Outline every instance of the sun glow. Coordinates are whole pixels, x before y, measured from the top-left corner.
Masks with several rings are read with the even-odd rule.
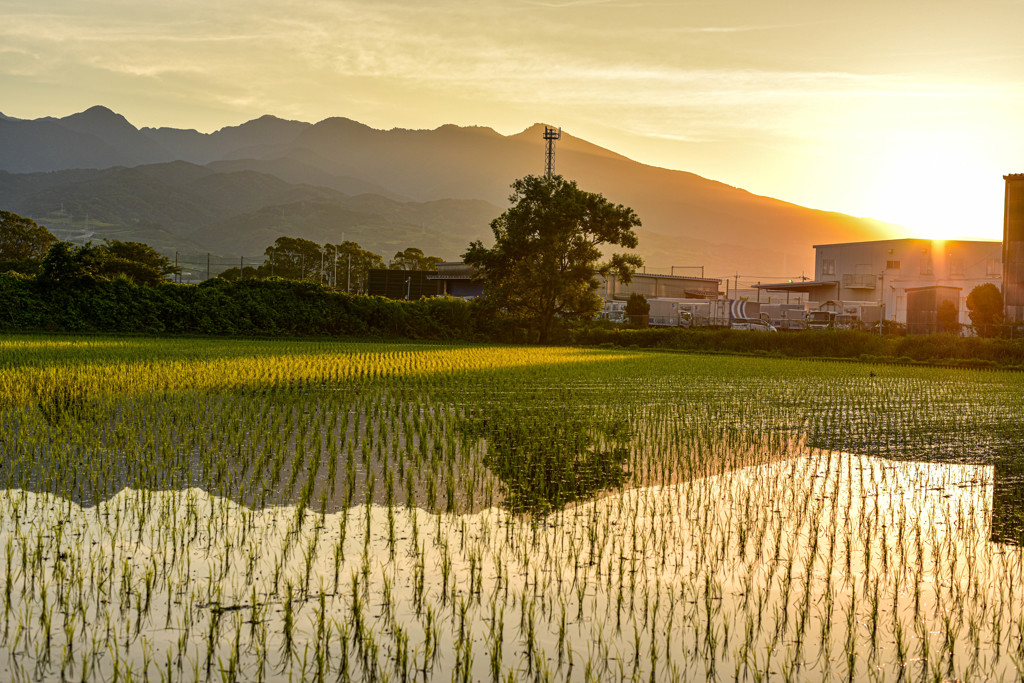
[[[905,226],[908,232],[902,236],[939,240],[956,239],[997,239],[1001,236],[1003,191],[1002,173],[996,163],[989,159],[977,140],[952,140],[947,136],[932,134],[892,140],[883,154],[875,161],[865,189],[866,211],[868,215]]]

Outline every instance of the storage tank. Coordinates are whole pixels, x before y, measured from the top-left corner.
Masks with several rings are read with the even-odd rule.
[[[1005,310],[1005,317],[1008,322],[1018,322],[1024,320],[1024,174],[1012,174],[1003,176],[1006,183],[1005,190],[1003,248],[1003,271],[1002,286]]]

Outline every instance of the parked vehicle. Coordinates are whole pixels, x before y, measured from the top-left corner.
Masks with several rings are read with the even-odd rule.
[[[758,318],[735,318],[730,325],[730,328],[736,330],[743,330],[769,332],[778,332],[777,328],[769,322]]]
[[[760,310],[762,319],[767,318],[771,324],[781,331],[786,330],[807,330],[807,312],[804,304],[766,303],[761,303]]]
[[[735,300],[719,299],[711,302],[709,325],[720,327],[731,327],[733,322],[737,320],[757,319],[760,315],[760,303],[742,300]]]
[[[816,330],[829,329],[833,327],[835,318],[835,313],[830,311],[819,310],[807,312],[807,328],[811,330]]]

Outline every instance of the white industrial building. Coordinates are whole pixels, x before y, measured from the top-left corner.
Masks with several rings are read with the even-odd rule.
[[[635,272],[629,283],[623,283],[614,274],[605,278],[598,290],[605,302],[600,317],[618,322],[625,322],[625,304],[631,294],[638,293],[644,296],[650,307],[647,323],[653,326],[679,326],[681,315],[691,314],[694,302],[703,302],[719,298],[722,279],[714,278],[643,272]]]
[[[722,279],[714,278],[640,272],[635,272],[629,283],[622,283],[614,274],[604,278],[599,291],[606,301],[626,301],[631,293],[640,293],[647,299],[670,299],[674,300],[689,299],[715,299],[719,297]]]
[[[971,324],[967,314],[966,298],[976,286],[987,283],[1002,286],[1002,244],[998,241],[908,239],[815,245],[815,274],[812,280],[757,285],[763,290],[807,293],[810,307],[829,310],[870,324],[882,319],[906,324],[908,319],[908,295],[929,288],[940,288],[944,291],[957,290],[959,322],[963,325]]]

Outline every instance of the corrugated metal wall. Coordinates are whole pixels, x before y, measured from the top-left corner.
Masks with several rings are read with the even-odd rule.
[[[405,299],[408,292],[409,300],[415,300],[427,296],[436,296],[443,293],[443,282],[436,280],[427,280],[428,275],[435,276],[437,271],[410,271],[402,270],[370,269],[368,279],[368,294],[372,296],[381,296],[391,299]]]
[[[1003,292],[1007,321],[1024,321],[1024,174],[1012,174],[1004,176],[1006,182],[1004,220],[1003,251]]]

